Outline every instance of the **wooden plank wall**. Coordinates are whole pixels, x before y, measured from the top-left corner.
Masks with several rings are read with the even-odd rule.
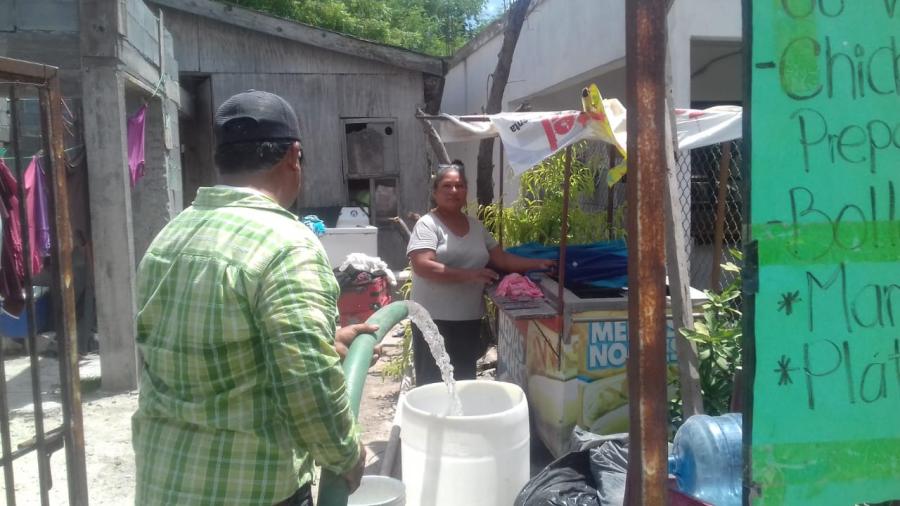
[[[165,15],[166,24],[175,41],[175,51],[181,72],[211,76],[213,109],[232,94],[249,89],[270,91],[281,95],[293,105],[300,118],[304,149],[304,189],[300,201],[300,207],[338,206],[346,204],[346,191],[342,163],[342,118],[395,118],[397,129],[400,166],[400,215],[411,211],[423,213],[428,203],[427,185],[430,172],[426,166],[424,138],[421,128],[414,116],[416,106],[424,103],[422,74],[374,61],[342,54],[233,26],[166,8]],[[388,232],[385,238],[391,249],[403,249],[405,242]],[[405,255],[389,254],[401,262]]]

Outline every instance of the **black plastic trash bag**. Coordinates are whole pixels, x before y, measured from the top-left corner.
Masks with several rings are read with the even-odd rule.
[[[591,469],[590,450],[569,453],[551,463],[527,483],[516,499],[514,506],[601,506],[600,500]]]
[[[621,506],[624,502],[628,460],[628,440],[627,434],[625,438],[611,439],[590,450],[591,471],[597,486],[601,506]]]

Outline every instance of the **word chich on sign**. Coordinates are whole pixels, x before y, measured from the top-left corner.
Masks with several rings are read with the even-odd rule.
[[[746,279],[753,291],[746,296],[748,307],[745,335],[750,342],[746,365],[750,377],[749,466],[748,495],[751,505],[801,505],[840,506],[900,499],[900,423],[896,422],[900,407],[900,210],[897,193],[900,188],[900,0],[745,0],[745,40],[751,41],[747,70],[750,82],[744,129],[750,163],[750,216]]]

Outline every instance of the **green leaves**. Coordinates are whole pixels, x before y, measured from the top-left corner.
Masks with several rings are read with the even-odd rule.
[[[702,320],[695,321],[693,329],[679,328],[681,334],[697,345],[701,390],[707,414],[718,415],[729,412],[735,373],[742,367],[742,315],[740,309],[741,268],[733,263],[729,262],[722,265],[722,269],[738,274],[721,292],[706,291],[707,301],[702,306]],[[670,415],[675,426],[681,423],[680,405],[682,400],[677,396],[670,404]],[[732,256],[739,261],[743,258],[739,251],[731,250]],[[677,383],[677,378],[669,378],[673,383]]]
[[[511,246],[532,242],[544,244],[560,244],[563,211],[564,153],[559,153],[523,174],[520,181],[520,197],[509,207],[501,210],[498,203],[480,208],[480,215],[485,226],[497,237],[502,218],[504,243]],[[601,179],[597,167],[603,163],[585,155],[585,143],[574,146],[571,172],[568,240],[569,244],[583,244],[610,239],[609,222],[606,212],[589,210],[587,203],[591,200]],[[620,238],[625,237],[624,206],[614,211],[612,237]]]
[[[479,17],[486,0],[230,0],[235,4],[295,21],[373,41],[435,55],[447,56],[470,40],[486,22]]]

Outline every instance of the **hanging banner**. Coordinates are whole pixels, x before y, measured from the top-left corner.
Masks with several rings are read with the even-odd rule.
[[[752,41],[746,72],[749,76],[750,231],[745,282],[750,311],[745,312],[746,359],[752,393],[745,434],[749,457],[747,492],[754,506],[843,506],[900,499],[900,224],[896,197],[900,184],[900,3],[893,1],[745,1],[745,40]]]
[[[742,108],[738,106],[716,106],[704,110],[688,109],[675,109],[676,117],[678,146],[679,150],[688,150],[742,138]]]
[[[624,147],[626,135],[625,122],[625,109],[617,99],[604,100],[604,111],[570,111],[503,113],[478,117],[484,121],[464,121],[457,117],[444,114],[446,121],[435,122],[436,129],[445,143],[472,141],[499,136],[503,142],[507,160],[514,172],[520,174],[538,164],[546,158],[572,144],[587,139],[593,139]]]
[[[507,160],[515,174],[521,174],[550,156],[570,145],[586,139],[597,140],[614,145],[624,154],[627,144],[627,117],[625,107],[616,99],[602,99],[603,109],[593,108],[588,111],[564,111],[508,113],[469,117],[441,114],[446,120],[433,123],[444,143],[478,141],[482,139],[499,136],[502,140]],[[742,107],[721,106],[703,110],[681,109],[676,111],[677,133],[680,149],[692,149],[733,140],[741,137]]]

